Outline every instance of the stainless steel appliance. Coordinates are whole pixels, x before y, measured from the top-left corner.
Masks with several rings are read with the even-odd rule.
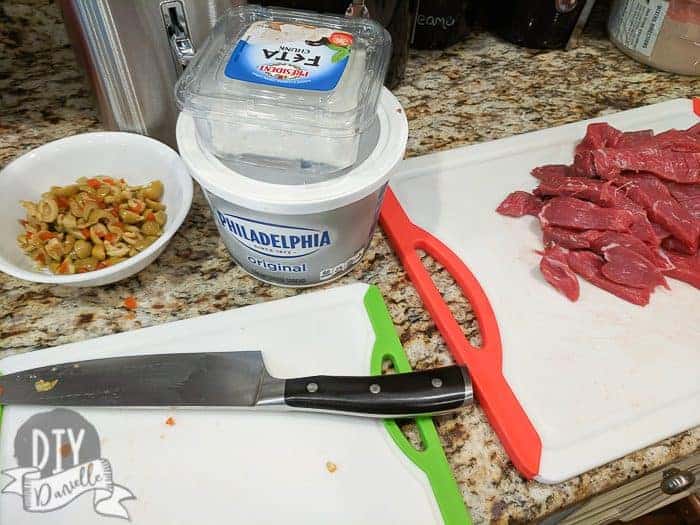
[[[204,40],[217,19],[229,8],[242,2],[231,0],[59,0],[69,37],[80,62],[84,68],[96,98],[102,122],[106,128],[140,133],[156,138],[174,147],[177,110],[173,94],[173,86],[179,74]]]

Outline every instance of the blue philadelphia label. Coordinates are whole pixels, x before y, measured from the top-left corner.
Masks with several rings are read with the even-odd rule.
[[[323,28],[311,28],[294,24],[284,24],[272,22],[254,22],[249,28],[234,49],[225,67],[224,75],[232,79],[285,88],[324,91],[334,90],[344,72],[349,60],[353,40],[352,35]]]
[[[331,236],[327,230],[322,230],[290,226],[257,221],[226,213],[217,210],[217,217],[219,222],[234,238],[250,250],[260,254],[283,259],[292,259],[310,255],[327,246],[332,244]]]

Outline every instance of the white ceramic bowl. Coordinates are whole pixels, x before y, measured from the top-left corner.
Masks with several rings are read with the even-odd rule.
[[[142,270],[158,257],[184,220],[190,208],[192,199],[192,182],[185,165],[174,150],[156,140],[136,134],[120,132],[96,132],[77,135],[48,143],[29,152],[10,163],[0,173],[0,271],[24,280],[72,286],[100,286],[126,278]],[[36,201],[54,185],[62,186],[72,183],[81,176],[90,176],[105,175],[124,179],[131,184],[138,185],[154,179],[162,180],[165,189],[162,201],[166,205],[167,221],[161,236],[145,250],[121,263],[100,270],[70,275],[54,275],[47,269],[37,269],[32,261],[18,246],[16,239],[23,229],[17,220],[25,218],[25,210],[19,204],[20,200]]]

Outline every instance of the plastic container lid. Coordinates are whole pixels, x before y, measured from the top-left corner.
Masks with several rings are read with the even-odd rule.
[[[254,121],[270,129],[331,137],[346,137],[359,134],[371,125],[391,52],[391,37],[381,25],[369,19],[350,18],[293,10],[248,5],[231,9],[220,18],[207,40],[183,73],[176,86],[176,97],[179,107],[197,118],[226,121],[230,123]]]
[[[392,170],[403,157],[408,137],[408,124],[404,113],[397,99],[387,90],[383,88],[376,112],[376,133],[367,132],[361,149],[365,149],[366,157],[343,176],[326,181],[307,185],[279,185],[255,180],[228,168],[215,157],[203,149],[196,138],[194,121],[191,115],[180,113],[177,125],[177,140],[180,153],[194,179],[206,190],[226,200],[247,208],[263,212],[285,214],[305,214],[321,212],[337,208],[356,201],[370,194],[387,182]]]

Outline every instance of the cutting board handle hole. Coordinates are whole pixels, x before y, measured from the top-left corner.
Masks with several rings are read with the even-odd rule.
[[[478,322],[474,322],[476,317],[468,300],[455,280],[447,269],[428,254],[422,250],[416,250],[416,255],[426,270],[432,281],[461,330],[463,334],[473,348],[478,349],[482,347],[482,338]]]

